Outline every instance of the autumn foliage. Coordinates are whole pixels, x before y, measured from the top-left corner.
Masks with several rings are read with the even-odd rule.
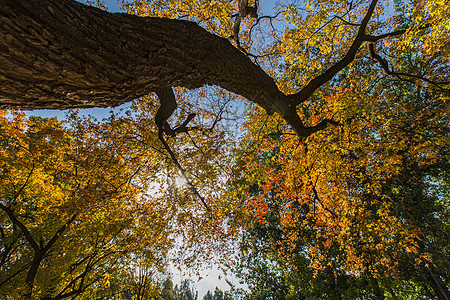
[[[244,17],[240,26],[239,48],[274,79],[282,93],[288,97],[303,126],[315,129],[302,137],[280,114],[270,115],[261,107],[227,91],[214,87],[206,87],[193,91],[174,89],[179,107],[167,123],[174,128],[192,113],[196,114],[186,131],[165,137],[166,145],[162,144],[154,121],[157,99],[152,94],[137,100],[125,111],[117,111],[100,121],[71,112],[63,122],[11,112],[0,115],[0,225],[1,233],[0,288],[11,300],[18,295],[35,299],[59,299],[72,296],[89,297],[104,295],[112,300],[111,289],[128,289],[135,278],[133,271],[138,265],[163,270],[169,262],[198,271],[205,263],[214,261],[233,269],[249,284],[249,299],[448,299],[449,178],[450,9],[447,1],[321,1],[281,1],[270,10],[259,0],[259,18]],[[238,1],[156,0],[123,2],[124,11],[141,16],[187,19],[236,44],[232,34]],[[318,78],[323,82],[304,99],[305,89]],[[152,289],[157,295],[160,283],[154,281]],[[360,37],[358,32],[365,20],[369,20]],[[325,81],[323,75],[339,69]]]

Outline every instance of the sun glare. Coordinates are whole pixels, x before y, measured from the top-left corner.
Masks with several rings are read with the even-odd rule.
[[[178,188],[179,187],[183,186],[186,182],[186,180],[181,176],[177,176],[175,179],[175,184]]]

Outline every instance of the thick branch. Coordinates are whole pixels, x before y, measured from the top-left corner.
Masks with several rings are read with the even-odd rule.
[[[323,74],[313,80],[297,94],[288,97],[280,91],[272,78],[227,40],[208,32],[192,22],[162,18],[145,18],[124,14],[113,14],[70,0],[0,0],[0,108],[43,109],[60,109],[115,106],[153,92],[158,92],[168,87],[180,86],[193,89],[206,85],[216,85],[242,96],[264,108],[270,114],[276,112],[288,122],[299,137],[306,137],[323,127],[305,128],[296,111],[296,105],[304,101],[321,85],[329,80],[353,60],[364,36],[364,32],[378,0],[372,0],[355,39],[346,56]]]
[[[54,108],[58,109],[115,106],[142,96],[163,87],[183,86],[191,89],[207,85],[216,85],[243,96],[261,106],[270,113],[276,112],[271,103],[284,97],[271,77],[227,40],[208,32],[193,22],[160,18],[144,18],[126,14],[113,14],[70,0],[1,0],[0,8],[0,108],[19,108],[23,109]],[[260,97],[261,93],[268,97]]]
[[[171,87],[165,87],[156,90],[156,94],[160,102],[160,106],[155,116],[155,122],[158,128],[163,131],[167,134],[173,136],[176,134],[174,132],[167,121],[176,109],[177,108],[177,104],[173,90]]]

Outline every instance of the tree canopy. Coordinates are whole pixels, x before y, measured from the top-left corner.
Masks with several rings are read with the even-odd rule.
[[[134,100],[128,112],[117,112],[101,121],[71,113],[63,124],[53,119],[28,118],[18,113],[1,115],[1,188],[2,290],[38,299],[57,299],[74,294],[99,293],[98,284],[128,278],[130,287],[137,278],[122,270],[128,259],[142,257],[149,266],[163,265],[169,256],[174,262],[199,269],[204,260],[212,259],[230,267],[234,252],[239,252],[234,268],[250,286],[249,299],[412,299],[416,297],[448,299],[449,169],[450,8],[446,0],[280,1],[268,12],[259,1],[154,0],[122,2],[125,13],[114,14],[70,0],[1,0],[0,5],[0,103],[1,109],[74,108],[114,106]]]

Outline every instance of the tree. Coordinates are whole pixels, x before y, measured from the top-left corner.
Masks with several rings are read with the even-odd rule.
[[[173,283],[171,279],[169,278],[168,278],[163,282],[161,292],[158,299],[164,300],[163,299],[173,300],[177,299],[176,296],[176,292],[175,294]]]
[[[195,291],[195,289],[190,287],[191,282],[190,281],[189,279],[184,279],[180,284],[180,286],[178,290],[179,298],[182,300],[198,300],[198,292]]]
[[[124,279],[126,273],[123,266],[136,258],[138,254],[144,255],[148,264],[154,264],[163,257],[167,241],[167,228],[157,220],[150,220],[157,213],[151,201],[145,202],[138,195],[138,185],[132,180],[141,166],[141,158],[133,158],[131,152],[121,153],[119,145],[109,144],[108,136],[101,134],[98,127],[85,127],[79,119],[70,130],[55,119],[27,118],[22,114],[13,113],[9,119],[3,111],[0,121],[1,162],[0,166],[1,182],[0,187],[1,265],[0,288],[6,299],[61,299],[88,294],[93,295],[100,293],[115,280]]]
[[[214,291],[214,294],[209,291],[204,295],[203,300],[228,300],[233,299],[233,298],[230,293],[226,291],[224,292],[218,288],[216,287]]]
[[[323,72],[307,82],[299,91],[289,95],[280,91],[275,82],[262,68],[255,64],[243,53],[234,47],[226,40],[210,33],[191,22],[158,18],[140,18],[123,14],[111,14],[70,0],[62,1],[16,1],[8,0],[1,3],[2,31],[1,73],[2,81],[1,100],[4,108],[61,108],[114,106],[137,98],[150,92],[177,86],[196,88],[206,84],[217,85],[242,96],[264,108],[270,114],[276,112],[293,128],[297,135],[306,137],[336,122],[330,119],[320,120],[316,125],[306,126],[297,113],[297,108],[337,74],[355,60],[362,44],[367,42],[371,45],[379,40],[402,35],[406,29],[379,34],[383,22],[371,24],[370,20],[381,12],[376,11],[377,0],[372,1],[366,9],[363,5],[346,7],[337,6],[326,15],[312,21],[319,23],[333,13],[337,12],[331,21],[341,23],[330,27],[335,35],[339,29],[345,35],[346,44],[341,58],[336,59],[329,49],[323,58],[334,61],[329,67],[324,64]],[[443,17],[435,6],[430,6],[418,2],[414,8],[414,14],[420,14],[423,9],[431,9],[430,23],[439,31],[439,22]],[[386,70],[386,62],[376,54],[374,48],[370,46],[372,56]],[[428,79],[418,75],[411,75],[415,79],[419,79],[439,86],[441,81]],[[347,21],[339,15],[347,9],[355,20]],[[288,8],[286,18],[303,18],[294,11],[292,15]],[[441,42],[432,45],[433,49],[443,46]],[[366,33],[370,22],[373,34]],[[388,70],[391,75],[404,76]],[[29,90],[29,82],[33,82],[33,89]],[[358,17],[362,9],[363,18]],[[413,22],[424,21],[418,18]]]
[[[277,287],[285,293],[289,290],[300,292],[293,297],[313,298],[319,295],[324,298],[335,299],[340,297],[344,299],[366,295],[381,299],[389,297],[423,297],[444,299],[448,297],[448,277],[444,266],[448,264],[447,242],[441,239],[449,229],[446,219],[449,208],[444,184],[448,167],[448,116],[446,112],[448,96],[437,91],[395,81],[386,78],[369,87],[375,94],[363,89],[340,91],[331,94],[326,100],[340,107],[335,116],[342,113],[348,121],[342,128],[320,132],[308,139],[303,145],[286,132],[281,121],[260,118],[261,111],[254,110],[247,126],[235,177],[241,189],[236,195],[237,201],[247,206],[252,221],[238,221],[247,226],[248,242],[244,244],[244,269],[252,270],[243,277],[253,285],[252,296],[268,292],[264,286]],[[282,270],[271,275],[257,266],[270,261]],[[340,80],[339,84],[357,77],[363,65]],[[374,74],[368,71],[363,75],[371,81],[375,81]],[[372,98],[378,105],[365,106]],[[307,113],[313,115],[321,112],[313,110]],[[432,192],[437,181],[437,192]],[[350,99],[352,106],[346,104]]]
[[[1,4],[0,47],[0,100],[6,107],[41,108],[57,107],[61,108],[116,105],[155,91],[161,105],[157,112],[152,97],[136,104],[141,110],[154,112],[156,125],[149,126],[149,117],[138,117],[139,122],[120,121],[137,130],[135,135],[121,127],[120,134],[145,143],[147,149],[163,154],[164,169],[179,169],[192,193],[183,193],[175,207],[184,209],[176,215],[183,241],[187,241],[192,255],[186,260],[184,248],[179,259],[192,264],[205,253],[189,241],[207,241],[207,247],[221,249],[208,239],[244,235],[257,226],[278,226],[279,239],[272,239],[271,252],[291,269],[308,264],[314,275],[330,279],[334,270],[365,281],[372,298],[384,299],[392,287],[387,281],[388,275],[405,281],[403,270],[408,268],[432,274],[427,280],[437,298],[448,299],[447,276],[439,271],[448,259],[432,253],[435,245],[445,254],[441,232],[447,232],[447,197],[427,195],[431,182],[445,182],[447,165],[448,127],[449,44],[448,7],[444,1],[315,1],[284,1],[274,15],[252,19],[242,13],[232,22],[233,8],[229,1],[136,1],[126,5],[129,11],[146,17],[107,13],[69,0],[27,1],[4,0]],[[204,162],[215,162],[205,150],[222,140],[214,120],[211,126],[187,126],[194,117],[192,109],[206,110],[198,101],[207,91],[201,90],[193,98],[181,91],[173,92],[173,87],[197,88],[205,85],[216,85],[252,101],[247,111],[240,146],[230,151],[235,157],[226,159],[224,176]],[[168,120],[176,110],[177,104],[186,109],[179,116],[179,126],[172,126]],[[168,193],[177,200],[181,186],[169,184]],[[416,201],[424,215],[413,213],[407,206]],[[192,203],[193,195],[206,205],[203,211]],[[228,180],[228,191],[213,193]],[[230,162],[234,162],[234,178],[228,175]],[[225,39],[232,31],[236,47]],[[163,18],[187,18],[201,25],[188,21]],[[217,108],[216,115],[220,121],[222,108]],[[235,1],[236,8],[249,1]],[[205,133],[216,134],[212,142]],[[408,175],[418,182],[405,180]],[[210,117],[216,107],[210,106]],[[422,280],[412,279],[416,286]]]

